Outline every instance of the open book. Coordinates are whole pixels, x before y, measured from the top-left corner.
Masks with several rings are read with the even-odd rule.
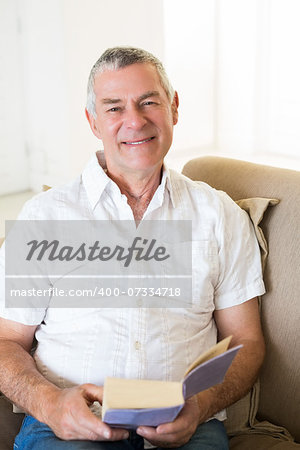
[[[135,429],[140,425],[155,426],[164,423],[173,421],[183,407],[186,399],[223,381],[226,373],[241,345],[227,350],[232,337],[228,337],[215,345],[197,358],[187,370],[182,382],[175,382],[139,379],[126,379],[109,377],[105,379],[102,409],[102,420],[111,426],[124,428]]]

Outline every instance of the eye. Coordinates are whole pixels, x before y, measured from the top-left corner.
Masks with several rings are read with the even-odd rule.
[[[108,110],[106,111],[109,112],[116,112],[120,111],[121,108],[119,107],[113,107]]]
[[[148,106],[156,104],[155,102],[149,100],[149,101],[144,102],[142,105],[143,106]]]

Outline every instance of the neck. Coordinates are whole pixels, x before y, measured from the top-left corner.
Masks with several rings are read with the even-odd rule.
[[[146,197],[151,199],[160,183],[161,179],[162,166],[154,172],[147,174],[139,175],[133,174],[129,176],[129,174],[124,175],[120,174],[111,173],[108,168],[107,174],[118,186],[122,194],[126,195],[128,199],[133,198],[136,200],[139,200]]]
[[[132,210],[136,222],[138,223],[142,218],[156,190],[160,183],[161,179],[162,167],[154,173],[148,174],[141,176],[126,176],[111,174],[108,169],[107,174],[118,186],[122,194],[126,195],[128,203]]]

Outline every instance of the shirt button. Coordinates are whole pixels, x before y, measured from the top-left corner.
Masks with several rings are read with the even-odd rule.
[[[141,307],[143,303],[142,299],[139,298],[137,301],[137,306],[140,307]]]
[[[135,348],[136,350],[140,350],[141,346],[140,342],[139,341],[135,341]]]

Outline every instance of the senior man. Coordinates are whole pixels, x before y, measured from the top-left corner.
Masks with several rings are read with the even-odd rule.
[[[255,381],[264,356],[264,345],[256,297],[264,293],[257,242],[247,216],[224,194],[202,183],[196,183],[167,168],[163,161],[172,144],[173,128],[178,120],[178,95],[173,89],[159,60],[144,50],[127,47],[107,49],[93,67],[89,79],[86,115],[93,133],[103,142],[104,153],[97,151],[79,178],[61,188],[54,188],[35,197],[25,205],[20,218],[47,220],[51,219],[128,220],[138,224],[146,220],[191,220],[193,224],[193,243],[198,244],[196,275],[197,300],[188,308],[139,308],[59,310],[51,308],[8,309],[2,302],[0,329],[0,390],[27,413],[15,445],[19,449],[130,449],[148,446],[193,449],[227,449],[228,441],[223,423],[226,416],[224,409],[246,394]],[[232,345],[244,344],[228,372],[224,382],[189,399],[179,415],[172,423],[162,424],[155,428],[141,426],[134,432],[110,427],[93,414],[89,407],[96,400],[101,403],[104,377],[108,375],[124,377],[180,380],[187,366],[204,350],[219,339],[232,334]],[[34,336],[38,342],[33,358],[30,352]],[[139,346],[135,345],[138,336]]]

